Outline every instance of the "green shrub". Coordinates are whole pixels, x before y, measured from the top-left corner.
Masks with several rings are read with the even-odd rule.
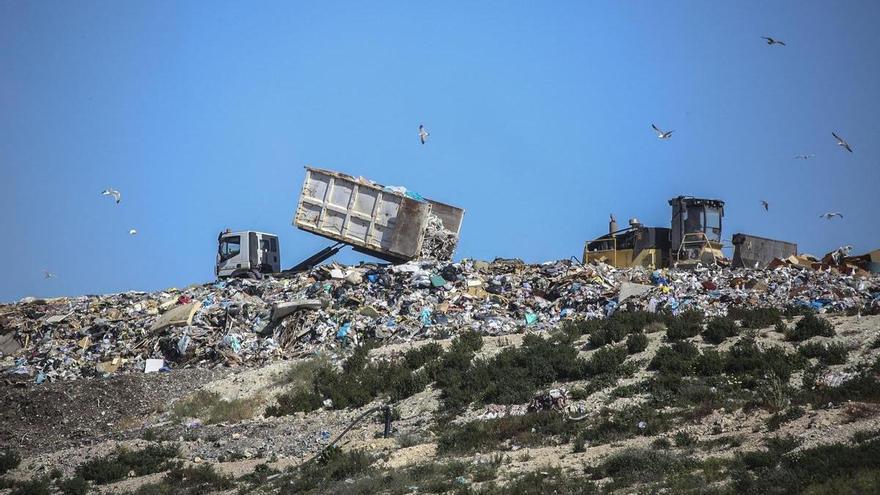
[[[835,335],[834,326],[825,319],[817,317],[814,313],[808,313],[798,322],[793,329],[788,329],[785,334],[785,339],[789,341],[795,341],[800,342],[816,336],[831,337]]]
[[[64,480],[57,483],[62,494],[67,495],[86,495],[90,490],[90,485],[85,479],[79,476],[75,476]]]
[[[188,467],[177,466],[170,470],[160,482],[142,485],[133,493],[137,495],[200,495],[225,491],[235,486],[231,478],[217,473],[212,465],[203,464],[198,466]]]
[[[738,328],[735,321],[731,318],[727,317],[720,317],[718,318],[714,318],[709,321],[705,330],[702,335],[704,340],[717,345],[721,343],[727,338],[735,336],[738,332]]]
[[[795,442],[784,440],[778,445],[768,444],[769,450],[765,452],[743,454],[739,456],[739,465],[732,470],[734,482],[732,488],[738,493],[823,493],[822,489],[830,487],[845,487],[844,493],[874,493],[872,478],[859,479],[858,483],[868,487],[868,491],[863,492],[853,488],[855,479],[880,471],[880,440],[875,439],[852,445],[840,443],[819,446],[788,454]]]
[[[47,478],[33,478],[35,479],[20,483],[16,483],[15,488],[11,491],[9,495],[50,495],[51,493],[49,481]]]
[[[21,461],[21,457],[18,452],[10,448],[5,448],[0,451],[0,476],[11,470],[17,468]]]
[[[663,480],[696,467],[695,461],[682,456],[660,451],[644,449],[627,449],[611,456],[601,464],[592,470],[593,478],[598,479],[609,477],[613,478],[613,482],[608,488],[617,488],[630,486],[636,484],[643,484]]]
[[[784,382],[787,382],[792,372],[796,367],[794,361],[785,354],[784,350],[774,346],[763,350],[753,338],[743,338],[732,347],[727,354],[725,372],[738,376],[745,381],[746,386],[761,378],[766,374],[771,373]]]
[[[805,410],[799,406],[794,406],[772,415],[768,419],[766,423],[769,431],[773,431],[778,430],[783,424],[800,418],[805,415]]]
[[[693,337],[699,334],[702,330],[702,324],[704,316],[701,311],[693,310],[688,310],[675,317],[670,317],[666,323],[667,329],[666,333],[669,340],[679,340]]]
[[[277,417],[289,415],[299,412],[308,412],[313,411],[321,407],[323,402],[322,397],[313,391],[297,391],[290,393],[280,394],[277,398],[277,404],[266,407],[265,416],[270,417]]]
[[[616,373],[625,360],[627,355],[627,349],[623,347],[610,347],[610,346],[598,350],[593,353],[585,365],[585,370],[590,375],[595,375],[612,374]]]
[[[739,320],[743,328],[760,329],[775,325],[782,322],[782,314],[777,308],[755,308],[751,309],[735,307],[728,309],[728,316],[735,320]]]
[[[695,359],[694,368],[697,374],[701,376],[715,376],[721,374],[725,368],[725,355],[715,350],[707,349]]]
[[[406,367],[414,371],[435,360],[443,354],[443,349],[441,345],[435,342],[432,342],[416,348],[408,350],[403,356],[403,360]]]
[[[200,390],[190,397],[175,404],[172,410],[174,416],[179,420],[186,417],[200,418],[210,424],[225,422],[239,422],[243,420],[252,418],[258,405],[259,400],[255,398],[243,398],[230,400],[224,399],[218,393]]]
[[[600,419],[580,432],[584,439],[593,444],[605,443],[640,436],[652,436],[667,431],[672,425],[670,415],[661,412],[654,406],[647,404],[628,407],[617,411],[606,409],[601,412]]]
[[[87,461],[76,468],[77,475],[85,479],[100,484],[110,483],[127,477],[129,471],[134,471],[137,476],[141,476],[167,470],[179,465],[181,463],[170,460],[179,455],[179,447],[175,445],[151,445],[139,451],[132,451],[120,448],[113,454]]]
[[[626,342],[627,347],[627,351],[629,354],[633,354],[641,352],[647,349],[649,341],[648,337],[643,333],[633,333],[628,336]]]
[[[531,495],[536,494],[557,495],[592,495],[600,493],[596,485],[588,480],[564,472],[559,468],[549,468],[519,475],[510,482],[502,487],[490,487],[486,489],[480,488],[479,493],[486,495]]]
[[[648,366],[648,370],[657,370],[660,374],[671,375],[686,376],[692,374],[695,360],[699,355],[699,351],[694,344],[687,342],[676,342],[668,346],[661,346]]]
[[[697,444],[696,438],[684,431],[676,432],[673,438],[674,442],[677,447],[689,447],[693,446]]]
[[[825,345],[815,342],[809,342],[801,345],[798,349],[800,354],[807,358],[816,358],[821,363],[827,365],[836,365],[845,363],[849,351],[845,345],[838,343],[832,343]]]
[[[305,493],[311,493],[316,490],[321,492],[330,491],[325,489],[329,483],[357,477],[371,472],[371,458],[361,451],[352,451],[346,452],[334,446],[324,450],[315,462],[311,462],[296,469],[292,478],[281,486],[280,493],[286,495]]]
[[[521,416],[509,416],[495,419],[473,421],[459,425],[450,424],[443,427],[438,439],[438,454],[465,454],[498,449],[503,442],[509,442],[523,446],[536,446],[550,444],[567,443],[577,427],[577,423],[566,421],[565,416],[554,411],[542,411]]]

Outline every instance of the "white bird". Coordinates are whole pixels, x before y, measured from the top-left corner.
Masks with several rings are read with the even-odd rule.
[[[765,211],[769,211],[769,203],[765,200],[761,200],[761,203]]]
[[[419,130],[418,134],[421,144],[423,144],[424,145],[427,139],[430,135],[423,125],[421,123],[419,126]]]
[[[841,213],[837,212],[827,212],[823,214],[818,217],[823,218],[827,220],[830,220],[835,217],[839,217],[843,220],[843,216]]]
[[[53,278],[57,278],[56,274],[52,273],[45,269],[43,269],[42,272],[43,272],[44,278],[49,279]]]
[[[656,126],[656,125],[652,123],[652,128],[654,129],[657,134],[659,139],[666,139],[670,138],[674,130],[667,131],[663,131]]]
[[[793,157],[796,159],[801,159],[806,160],[815,157],[815,154],[800,154]]]
[[[848,143],[842,138],[836,134],[837,133],[832,132],[833,137],[837,140],[837,144],[845,149],[851,153],[853,152],[853,151]]]
[[[104,190],[101,194],[105,196],[112,196],[115,200],[116,203],[119,204],[121,200],[121,193],[118,191],[111,188],[108,188]]]
[[[782,41],[774,39],[770,37],[762,36],[762,39],[766,40],[767,45],[773,45],[777,44],[779,45],[786,46],[786,44]]]
[[[137,234],[137,230],[135,229],[130,229],[129,232],[129,234],[133,236]]]

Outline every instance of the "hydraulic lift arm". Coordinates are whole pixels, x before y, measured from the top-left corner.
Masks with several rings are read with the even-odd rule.
[[[337,243],[329,247],[323,249],[291,268],[284,270],[284,273],[296,273],[309,270],[315,266],[335,255],[343,248],[348,245],[338,241]]]

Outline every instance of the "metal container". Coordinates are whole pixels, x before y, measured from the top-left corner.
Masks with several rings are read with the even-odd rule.
[[[293,223],[299,229],[350,245],[356,250],[394,263],[407,261],[416,258],[420,253],[430,214],[440,218],[445,229],[458,235],[465,210],[459,208],[386,187],[361,177],[357,178],[335,171],[306,167],[306,174]]]
[[[740,233],[736,233],[731,239],[735,247],[732,266],[735,268],[743,267],[750,268],[766,268],[769,263],[775,258],[784,259],[797,254],[797,245],[793,243],[764,238]]]

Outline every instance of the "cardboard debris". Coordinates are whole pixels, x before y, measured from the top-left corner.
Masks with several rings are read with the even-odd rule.
[[[320,309],[323,305],[322,301],[318,299],[303,299],[294,301],[277,303],[272,306],[271,320],[274,321],[280,320],[295,312],[306,309]]]
[[[168,327],[179,326],[187,326],[191,325],[193,317],[202,304],[199,300],[188,304],[185,304],[174,307],[163,314],[154,322],[150,329],[151,333]]]

